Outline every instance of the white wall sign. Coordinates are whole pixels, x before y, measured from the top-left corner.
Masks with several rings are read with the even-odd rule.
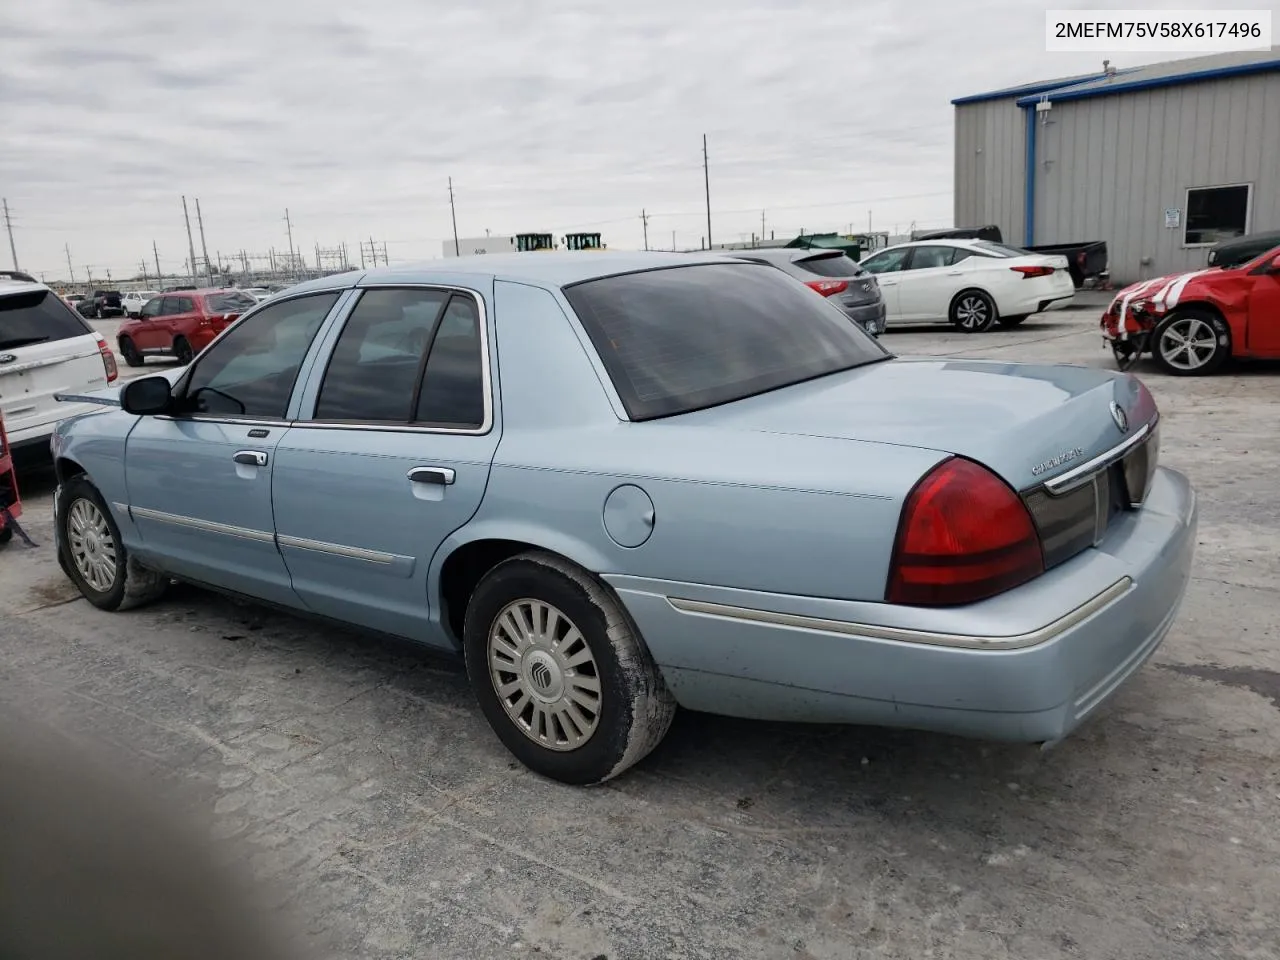
[[[1180,217],[1181,213],[1179,208],[1166,208],[1164,212],[1164,217],[1165,227],[1169,229],[1177,229],[1180,225]]]

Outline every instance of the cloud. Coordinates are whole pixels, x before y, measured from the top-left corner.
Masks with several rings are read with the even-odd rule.
[[[109,264],[118,277],[157,245],[166,268],[181,269],[187,245],[180,197],[200,198],[210,253],[286,247],[284,211],[288,207],[300,249],[385,238],[392,260],[438,256],[451,229],[447,182],[453,178],[462,235],[598,227],[611,247],[639,246],[642,208],[650,213],[650,237],[696,246],[705,232],[701,135],[708,134],[715,239],[736,239],[760,228],[760,212],[778,233],[866,224],[869,210],[877,227],[946,223],[951,215],[952,96],[1093,68],[1095,57],[1044,54],[1043,7],[1023,0],[919,0],[908,6],[888,0],[655,0],[626,6],[587,0],[365,0],[230,0],[205,6],[141,0],[43,0],[14,6],[0,35],[0,113],[7,140],[0,154],[0,183],[13,211],[20,258],[24,268],[65,274],[64,242],[78,263]]]

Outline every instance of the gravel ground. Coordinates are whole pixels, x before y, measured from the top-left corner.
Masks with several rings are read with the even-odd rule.
[[[1189,474],[1201,494],[1200,544],[1194,579],[1177,625],[1151,662],[1078,734],[1048,752],[906,732],[753,723],[682,713],[664,744],[632,773],[600,789],[571,789],[539,779],[514,764],[486,727],[458,665],[429,659],[410,646],[362,638],[185,588],[153,607],[122,615],[103,614],[78,599],[53,559],[49,472],[27,474],[26,522],[40,549],[6,548],[0,560],[0,702],[50,727],[188,812],[277,915],[288,919],[307,955],[382,958],[945,958],[1255,958],[1280,956],[1280,489],[1280,366],[1262,364],[1208,379],[1176,380],[1139,367],[1163,408],[1163,462]],[[1033,318],[1020,329],[969,337],[942,328],[889,334],[885,341],[897,352],[1111,365],[1096,334],[1096,310]]]

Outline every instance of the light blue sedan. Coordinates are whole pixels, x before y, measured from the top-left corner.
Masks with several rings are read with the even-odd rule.
[[[101,400],[121,406],[65,422],[55,435],[58,551],[65,571],[93,605],[115,611],[156,599],[176,579],[462,654],[483,713],[508,749],[533,770],[571,784],[603,782],[638,762],[664,737],[677,706],[751,718],[889,725],[1032,743],[1064,738],[1149,657],[1169,629],[1190,575],[1197,517],[1195,494],[1183,475],[1158,466],[1158,412],[1149,391],[1131,376],[1081,367],[897,358],[797,280],[764,265],[682,254],[542,253],[483,256],[336,276],[296,286],[246,314],[181,371],[138,379]]]

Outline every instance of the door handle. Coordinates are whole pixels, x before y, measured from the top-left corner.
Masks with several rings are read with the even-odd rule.
[[[946,276],[961,276],[963,273],[963,271],[950,271]]]
[[[455,481],[456,476],[454,469],[439,467],[415,467],[408,472],[407,477],[411,482],[438,485],[452,485]]]
[[[266,453],[261,451],[247,450],[243,450],[235,453],[234,458],[234,462],[238,464],[262,467],[267,465],[268,457]]]

